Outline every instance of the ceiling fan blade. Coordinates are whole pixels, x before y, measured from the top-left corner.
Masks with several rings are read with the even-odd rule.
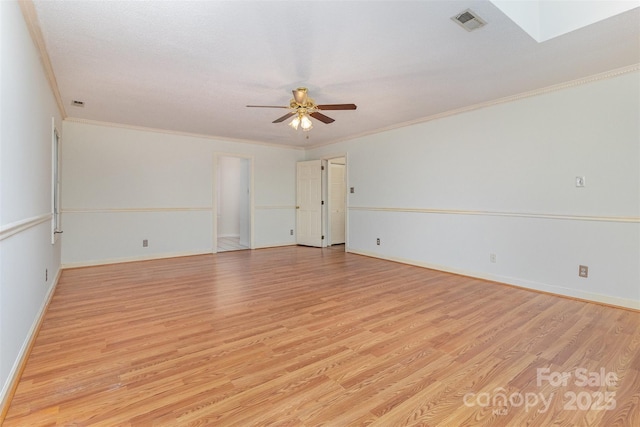
[[[312,117],[326,124],[328,124],[334,122],[335,120],[325,115],[318,112],[315,112],[308,114]]]
[[[305,105],[307,101],[308,96],[307,95],[307,89],[305,88],[299,88],[292,91],[295,102],[301,105]]]
[[[255,105],[246,105],[246,107],[261,108],[289,108],[291,107],[283,106],[273,106]]]
[[[317,108],[321,110],[354,110],[358,107],[354,104],[326,104],[324,105],[317,105]]]
[[[291,112],[290,112],[279,118],[273,121],[272,123],[279,123],[284,121],[296,114],[297,113]]]

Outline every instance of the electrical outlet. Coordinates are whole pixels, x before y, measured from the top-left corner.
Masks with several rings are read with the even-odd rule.
[[[145,238],[142,242],[142,246],[144,247],[148,247],[148,240],[146,239]]]
[[[355,187],[350,187],[350,192],[351,194],[355,193]]]
[[[294,235],[294,231],[292,228],[290,231],[290,235],[293,236]]]
[[[376,241],[376,245],[380,245],[381,243],[380,242],[380,238],[377,238]]]
[[[492,254],[494,253],[490,254],[490,262],[492,263],[496,263],[496,254]]]
[[[580,265],[579,268],[579,276],[585,278],[589,277],[588,276],[588,266],[582,265]]]

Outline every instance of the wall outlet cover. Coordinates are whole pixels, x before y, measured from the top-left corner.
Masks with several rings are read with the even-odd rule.
[[[582,277],[587,278],[588,276],[588,266],[582,265],[580,265],[579,268],[579,276]]]

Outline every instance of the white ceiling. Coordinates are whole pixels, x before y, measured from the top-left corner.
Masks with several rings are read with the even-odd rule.
[[[425,119],[434,115],[640,63],[640,11],[639,7],[539,44],[489,1],[152,1],[34,1],[35,8],[67,117],[266,143],[308,147],[349,138]],[[271,124],[287,110],[246,108],[247,104],[287,106],[293,89],[304,85],[318,104],[357,103],[357,111],[325,111],[337,121],[328,125],[315,121],[311,132],[295,131],[284,123]],[[470,33],[449,19],[469,7],[489,24]],[[72,99],[86,102],[82,109],[71,105]]]

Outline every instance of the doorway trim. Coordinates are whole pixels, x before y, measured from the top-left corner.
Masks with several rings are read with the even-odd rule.
[[[249,197],[250,213],[249,211],[250,221],[250,244],[249,249],[255,249],[254,238],[254,213],[255,209],[254,202],[254,156],[239,153],[215,152],[213,158],[212,179],[211,181],[213,186],[212,191],[212,253],[217,253],[218,241],[218,181],[219,159],[222,157],[234,157],[248,160],[249,164],[249,189],[250,193]]]
[[[345,252],[349,252],[349,184],[349,162],[348,153],[345,152],[341,153],[334,153],[330,155],[321,156],[320,158],[326,166],[322,178],[323,186],[322,193],[323,200],[327,200],[324,206],[322,218],[322,231],[327,237],[323,243],[323,247],[328,247],[330,238],[329,234],[330,208],[330,201],[328,195],[329,180],[328,179],[329,161],[341,158],[344,158],[345,168],[345,191],[344,195],[345,199]]]

